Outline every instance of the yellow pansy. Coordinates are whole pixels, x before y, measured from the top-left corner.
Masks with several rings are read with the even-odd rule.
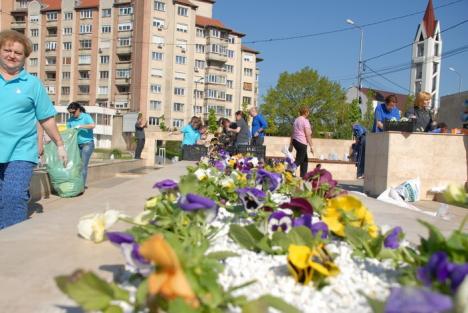
[[[354,227],[365,228],[371,237],[376,237],[378,234],[378,228],[375,224],[372,215],[359,199],[357,197],[349,195],[345,195],[337,197],[328,200],[326,209],[322,213],[322,221],[326,223],[329,229],[337,236],[345,237],[345,226],[350,225]]]
[[[282,163],[277,163],[274,167],[273,171],[279,173],[284,173],[286,169],[285,164],[281,162]]]

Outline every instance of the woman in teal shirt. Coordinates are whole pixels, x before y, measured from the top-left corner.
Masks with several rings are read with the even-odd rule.
[[[71,116],[67,121],[67,128],[75,128],[79,130],[78,135],[78,143],[81,154],[81,158],[83,163],[82,172],[83,179],[86,189],[87,187],[86,182],[87,178],[87,174],[89,161],[92,154],[94,150],[94,145],[93,130],[95,127],[95,123],[91,116],[87,113],[85,109],[81,104],[76,102],[71,102],[67,108],[67,109]]]

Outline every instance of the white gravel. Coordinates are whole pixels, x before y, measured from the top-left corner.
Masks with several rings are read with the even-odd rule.
[[[225,269],[219,279],[221,284],[226,288],[242,284],[255,279],[256,283],[236,291],[238,295],[244,295],[249,299],[254,299],[265,294],[269,294],[280,297],[303,312],[340,313],[350,312],[355,313],[363,313],[372,312],[365,299],[359,292],[361,291],[374,298],[383,300],[388,296],[390,287],[397,286],[396,279],[396,273],[390,262],[382,262],[372,259],[360,259],[351,256],[352,251],[349,245],[344,242],[335,241],[326,247],[331,253],[336,255],[335,262],[341,271],[337,276],[329,278],[329,285],[319,290],[311,284],[304,286],[296,283],[287,270],[287,255],[273,256],[262,253],[255,253],[242,248],[230,239],[227,234],[229,229],[229,221],[232,214],[221,208],[219,214],[212,226],[223,227],[215,238],[210,251],[234,251],[240,256],[228,258],[225,262]]]

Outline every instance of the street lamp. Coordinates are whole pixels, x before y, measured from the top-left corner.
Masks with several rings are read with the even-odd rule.
[[[204,79],[204,77],[200,77],[199,79],[195,81],[195,86],[194,99],[195,97],[194,106],[194,115],[196,115],[197,101],[197,95],[198,87],[198,83],[201,83]]]
[[[452,67],[449,67],[449,70],[457,74],[459,79],[458,87],[458,91],[459,95],[461,93],[461,89],[462,79],[461,74]]]
[[[361,33],[360,38],[360,48],[358,66],[358,78],[357,76],[358,86],[357,98],[359,102],[359,98],[362,85],[362,72],[363,68],[362,63],[363,43],[363,39],[364,33],[362,27],[357,24],[352,20],[347,18],[346,23],[360,30]]]

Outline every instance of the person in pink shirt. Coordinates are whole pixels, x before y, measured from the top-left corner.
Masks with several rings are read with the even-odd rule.
[[[300,177],[304,177],[307,172],[308,168],[308,153],[307,155],[308,146],[310,147],[310,151],[312,155],[314,154],[312,146],[312,132],[310,123],[308,119],[309,113],[309,109],[306,107],[301,107],[299,110],[300,116],[296,118],[293,124],[293,129],[290,142],[289,151],[292,152],[293,146],[296,151],[295,163],[300,169]]]

